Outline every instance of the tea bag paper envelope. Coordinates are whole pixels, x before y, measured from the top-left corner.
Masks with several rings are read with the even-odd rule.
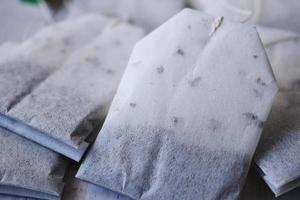
[[[119,22],[118,23],[109,25],[101,36],[100,36],[88,46],[79,50],[73,54],[59,70],[42,83],[31,93],[26,97],[17,105],[7,113],[11,117],[19,120],[30,127],[24,128],[18,128],[13,122],[6,126],[17,133],[70,158],[79,161],[84,151],[78,152],[87,137],[92,130],[96,128],[105,117],[120,80],[129,58],[132,49],[135,43],[143,37],[143,32],[140,28]],[[35,133],[29,136],[30,129],[34,129]]]
[[[280,92],[277,96],[270,115],[267,121],[260,144],[258,147],[255,158],[256,163],[261,172],[262,177],[270,187],[277,197],[278,196],[300,185],[299,177],[300,157],[299,145],[300,143],[300,125],[299,121],[300,111],[299,103],[300,99],[300,95],[299,91],[292,91],[288,92]]]
[[[94,0],[86,0],[88,1],[75,0],[71,4],[67,6],[69,11],[69,16],[74,16],[79,15],[86,12],[94,12],[104,14],[110,16],[119,17],[123,19],[128,20],[139,26],[143,27],[147,31],[151,31],[155,28],[160,25],[168,19],[184,8],[185,0],[133,0],[100,0],[102,1]]]
[[[0,128],[0,194],[5,195],[12,195],[44,199],[59,199],[62,192],[64,171],[67,163],[66,159],[51,151],[19,136],[7,130]]]
[[[267,53],[278,84],[281,90],[300,90],[300,59],[299,55],[300,49],[300,35],[298,34],[281,30],[268,28],[264,27],[257,27],[261,38]]]
[[[15,105],[35,87],[39,83],[42,81],[59,67],[70,54],[72,52],[77,48],[82,46],[97,36],[102,30],[108,19],[94,15],[89,15],[73,20],[65,21],[45,28],[19,46],[16,51],[0,58],[0,93],[2,94],[0,98],[0,112],[4,113],[11,109]]]
[[[186,9],[167,22],[138,43],[134,49],[128,65],[103,127],[94,145],[79,169],[76,177],[124,194],[134,199],[236,199],[241,189],[250,162],[260,136],[262,125],[268,115],[277,87],[264,50],[257,33],[254,28],[241,25],[209,16],[197,11]]]
[[[287,0],[285,1],[277,0],[218,0],[212,1],[208,0],[189,0],[192,7],[196,8],[208,13],[216,15],[220,15],[236,21],[241,21],[249,23],[253,23],[274,28],[283,29],[291,31],[300,33],[300,22],[299,24],[300,12],[299,13],[300,2],[297,0]]]

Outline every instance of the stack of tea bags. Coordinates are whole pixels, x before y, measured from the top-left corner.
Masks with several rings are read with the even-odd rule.
[[[207,15],[197,11],[186,9],[177,15],[139,42],[135,46],[125,73],[108,115],[96,142],[81,166],[77,174],[79,178],[124,194],[134,199],[237,199],[245,178],[264,123],[270,110],[277,88],[269,63],[258,35],[254,28]]]
[[[87,16],[79,19],[62,22],[58,24],[47,27],[20,45],[10,46],[7,51],[3,50],[0,63],[0,77],[1,85],[0,83],[1,98],[0,96],[1,125],[6,128],[6,114],[11,109],[25,96],[50,74],[60,67],[60,66],[71,52],[83,45],[101,32],[105,19],[97,16]],[[67,162],[64,158],[49,150],[9,131],[1,128],[0,133],[1,148],[0,155],[1,162],[0,167],[1,176],[0,189],[0,194],[8,194],[45,199],[58,199],[62,192],[64,170],[66,166]],[[88,31],[86,28],[92,25],[96,27]],[[68,40],[74,41],[66,44]]]
[[[95,124],[99,125],[109,106],[129,57],[131,50],[136,42],[143,36],[143,30],[120,21],[112,20],[94,15],[73,19],[46,28],[20,45],[7,45],[1,48],[1,84],[1,92],[6,95],[1,96],[1,126],[11,130],[0,129],[0,161],[0,195],[13,195],[46,199],[59,199],[62,194],[64,171],[68,163],[67,159],[37,144],[38,143],[51,149],[62,146],[59,144],[78,143],[83,142],[93,128],[97,128]],[[84,152],[74,157],[69,156],[75,160],[79,160]],[[69,155],[68,148],[63,154]],[[32,139],[36,143],[27,140]],[[29,63],[27,66],[22,63]],[[17,74],[18,79],[14,79]]]
[[[22,121],[16,123],[11,120],[5,124],[7,128],[38,143],[79,162],[87,145],[84,141],[92,130],[98,126],[105,116],[124,69],[133,46],[144,34],[141,30],[121,22],[117,22],[109,27],[89,46],[74,53],[62,67],[58,71],[43,82],[31,93],[6,113],[9,117]],[[113,57],[119,58],[112,60]]]
[[[107,18],[95,15],[89,15],[73,20],[69,20],[44,28],[32,37],[11,50],[0,59],[0,67],[1,71],[0,76],[0,93],[5,95],[0,95],[0,125],[5,128],[18,132],[17,130],[24,131],[21,135],[39,143],[46,144],[49,142],[49,146],[54,143],[50,138],[41,137],[37,130],[31,130],[26,126],[21,124],[18,126],[19,122],[9,117],[9,112],[18,104],[42,82],[50,75],[58,69],[59,69],[68,56],[73,52],[95,38],[95,37],[101,33],[108,20]],[[84,150],[73,150],[78,154],[82,155]]]
[[[74,0],[72,5],[67,4],[70,19],[45,28],[21,44],[6,43],[0,47],[0,198],[6,200],[42,199],[85,200],[105,200],[200,199],[253,199],[274,200],[274,196],[263,184],[263,179],[274,193],[282,200],[291,200],[299,198],[300,190],[285,194],[300,185],[299,129],[300,103],[300,70],[298,53],[300,49],[300,29],[297,18],[296,7],[299,3],[293,0],[283,3],[279,1],[220,0],[216,1],[200,0],[187,0],[190,5],[215,16],[186,8],[140,41],[144,34],[142,29],[127,23],[131,22],[142,27],[149,32],[184,7],[184,0],[150,1],[146,0],[108,1],[89,0],[84,3]],[[90,11],[118,17],[128,22],[102,16],[96,14],[72,18]],[[84,158],[84,154],[97,137],[96,141]],[[278,7],[282,7],[280,15],[274,14]],[[248,173],[252,161],[252,169]]]

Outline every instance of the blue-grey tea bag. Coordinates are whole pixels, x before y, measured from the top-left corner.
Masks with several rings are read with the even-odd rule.
[[[11,119],[7,120],[6,127],[15,132],[44,146],[77,161],[80,160],[88,144],[85,140],[94,129],[99,126],[101,122],[105,117],[129,58],[132,49],[135,43],[143,37],[143,30],[137,27],[117,21],[108,24],[103,33],[85,47],[80,49],[70,56],[61,68],[39,85],[36,89],[10,110],[7,114]]]
[[[252,166],[249,171],[248,176],[246,180],[245,185],[241,194],[240,199],[241,200],[298,200],[300,195],[300,188],[298,188],[283,195],[279,197],[275,197],[275,196],[265,183],[264,181],[259,174],[254,166]]]
[[[300,166],[300,152],[299,148],[300,142],[300,91],[287,91],[285,92],[280,92],[277,96],[266,124],[259,146],[258,146],[255,158],[255,162],[261,173],[262,178],[264,179],[276,196],[278,196],[299,186],[300,184],[300,174],[299,170]]]
[[[45,148],[26,139],[7,130],[0,128],[0,194],[5,195],[13,195],[17,196],[51,200],[59,200],[62,193],[64,183],[63,182],[64,173],[68,162],[65,158]]]
[[[204,199],[237,199],[242,188],[253,155],[260,137],[264,122],[268,116],[277,88],[265,51],[255,28],[228,21],[220,17],[213,17],[194,10],[185,9],[136,44],[123,77],[104,124],[97,139],[77,173],[77,177],[84,180],[126,195],[134,199],[164,199]]]
[[[101,33],[108,19],[95,15],[88,15],[72,20],[67,20],[47,27],[41,30],[32,37],[18,46],[11,52],[0,57],[0,95],[0,112],[4,115],[23,99],[28,94],[41,82],[60,67],[69,55],[76,49],[83,46]]]
[[[1,56],[0,63],[0,125],[13,131],[22,130],[28,130],[27,126],[23,125],[17,126],[19,123],[10,117],[9,117],[8,113],[36,88],[42,82],[49,76],[61,67],[71,53],[85,45],[90,41],[97,37],[103,30],[109,20],[108,18],[96,15],[86,15],[77,19],[67,20],[50,26],[43,29],[32,37],[21,44],[6,47],[12,49],[2,54]],[[41,137],[36,130],[29,130],[27,133],[21,136],[27,137],[31,136],[36,138],[35,142],[43,141],[43,137]],[[86,148],[84,145],[81,149],[77,149],[75,153],[82,154]],[[44,105],[46,108],[48,105]]]

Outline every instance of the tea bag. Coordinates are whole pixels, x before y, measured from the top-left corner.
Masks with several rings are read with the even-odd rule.
[[[67,6],[69,11],[69,16],[79,15],[86,12],[95,12],[103,14],[110,16],[119,17],[134,23],[135,24],[142,27],[147,31],[151,31],[155,28],[160,25],[182,9],[184,8],[185,0],[133,0],[88,0],[84,1],[78,0],[74,0]]]
[[[143,35],[143,31],[139,28],[120,22],[115,22],[107,27],[103,34],[86,47],[79,50],[72,55],[60,69],[37,87],[33,92],[28,95],[18,104],[6,114],[12,118],[6,123],[6,127],[13,131],[38,143],[70,158],[74,160],[79,161],[84,153],[83,146],[87,146],[85,140],[89,134],[105,117],[111,102],[129,58],[132,49],[134,45]],[[17,119],[20,126],[16,125],[16,122],[12,119]]]
[[[46,28],[41,31],[31,38],[1,57],[0,62],[0,95],[0,124],[1,126],[13,130],[17,129],[28,130],[26,126],[22,127],[16,126],[16,122],[7,116],[8,111],[22,101],[22,99],[30,93],[44,80],[51,74],[58,69],[70,54],[76,49],[84,45],[101,33],[108,19],[97,15],[89,15],[73,20],[68,20]],[[27,134],[28,134],[38,139],[35,140],[44,140],[34,131],[29,130]],[[86,148],[84,145],[81,149],[75,150],[82,154]],[[28,137],[26,134],[22,136]]]
[[[79,169],[76,177],[124,194],[134,199],[237,199],[247,173],[249,165],[261,133],[263,123],[267,117],[277,90],[276,84],[263,47],[257,33],[253,27],[248,27],[238,23],[233,23],[219,17],[215,18],[194,10],[186,9],[177,15],[143,39],[135,46],[128,65],[101,131],[94,145]]]
[[[261,38],[265,48],[277,81],[278,85],[281,90],[300,90],[300,58],[299,54],[300,50],[300,35],[298,34],[281,30],[268,28],[264,27],[257,27]]]
[[[19,136],[7,130],[0,128],[0,194],[5,195],[12,195],[52,200],[53,199],[59,199],[63,188],[63,179],[65,168],[67,164],[67,160],[66,159],[51,151]]]
[[[267,183],[277,196],[286,192],[300,185],[297,181],[299,174],[297,171],[297,166],[299,169],[300,163],[294,163],[287,161],[295,159],[297,157],[292,157],[294,152],[297,152],[298,147],[296,138],[299,127],[297,127],[298,120],[299,104],[300,97],[298,93],[300,80],[300,59],[298,53],[300,50],[300,38],[298,34],[288,32],[284,31],[259,27],[258,29],[268,55],[278,83],[281,90],[274,105],[273,111],[264,130],[263,139],[257,151],[257,163],[259,170]],[[290,162],[288,166],[279,163],[283,161],[286,162]],[[290,173],[296,173],[291,176],[290,178]],[[281,174],[277,172],[281,170]]]
[[[199,9],[203,11],[211,14],[224,16],[229,18],[233,20],[257,24],[271,27],[280,29],[284,29],[300,33],[300,24],[299,22],[300,14],[299,10],[300,6],[300,1],[296,0],[284,0],[286,1],[278,0],[213,0],[215,1],[207,0],[189,0],[192,7]]]
[[[61,65],[70,54],[72,52],[77,48],[82,46],[97,36],[102,30],[108,19],[94,15],[89,15],[73,20],[66,21],[47,27],[43,29],[31,38],[27,40],[12,52],[0,57],[0,93],[2,94],[0,97],[0,112],[5,113],[13,107],[25,97],[35,87],[48,76],[61,66]]]
[[[300,188],[298,188],[283,195],[279,197],[275,197],[271,190],[268,187],[261,178],[253,165],[250,169],[243,191],[241,195],[240,200],[298,200],[300,195]]]
[[[277,196],[278,196],[300,185],[299,175],[300,175],[299,169],[300,165],[300,152],[299,148],[300,140],[300,125],[299,121],[300,113],[300,91],[287,91],[285,92],[280,92],[277,96],[270,115],[264,129],[263,136],[258,147],[255,159],[258,168],[263,178],[275,194]]]

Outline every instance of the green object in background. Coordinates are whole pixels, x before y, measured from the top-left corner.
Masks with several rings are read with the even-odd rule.
[[[43,1],[41,0],[20,0],[23,2],[37,5]]]

